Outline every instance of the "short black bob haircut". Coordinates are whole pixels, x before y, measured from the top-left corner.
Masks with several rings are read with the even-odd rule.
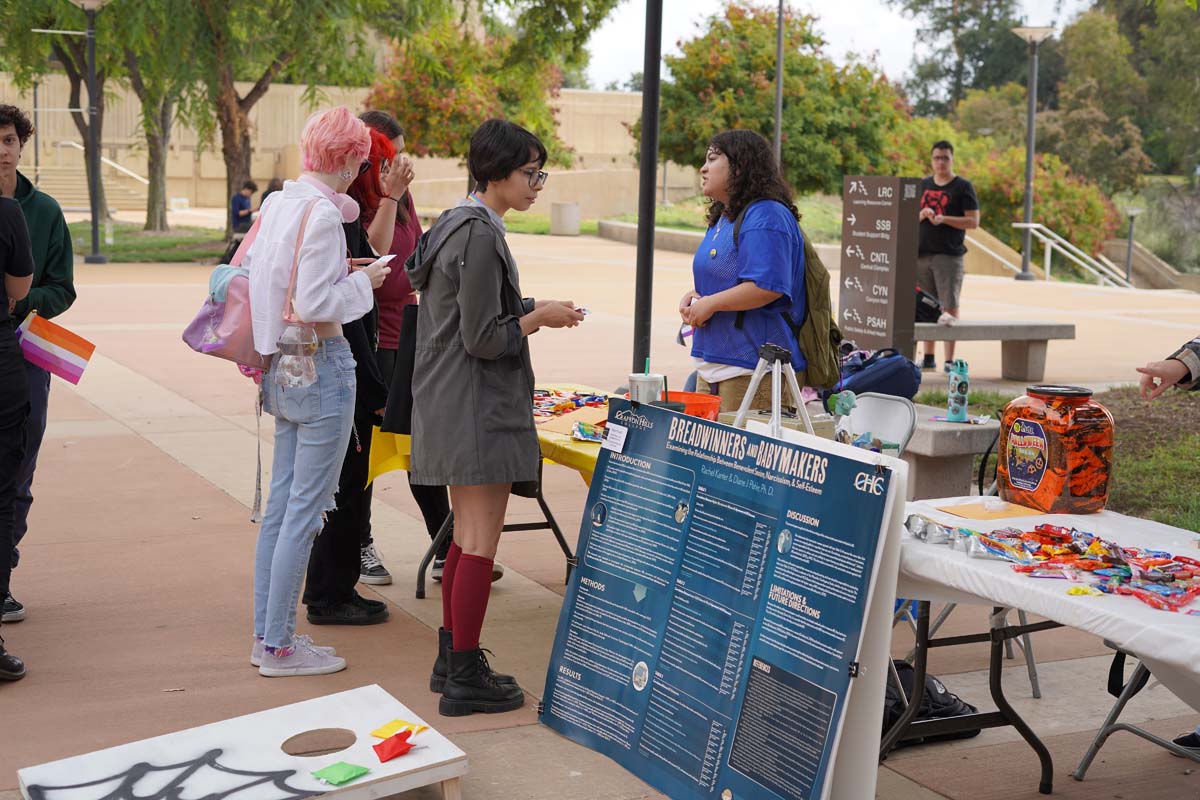
[[[485,191],[489,182],[503,180],[530,161],[537,161],[539,168],[545,165],[548,153],[542,142],[531,132],[509,121],[498,119],[490,119],[480,125],[472,135],[468,157],[468,170],[477,191]]]
[[[22,148],[34,132],[34,128],[28,116],[19,108],[13,105],[0,104],[0,127],[14,126]]]
[[[931,149],[931,153],[936,150],[945,150],[953,154],[954,149],[952,144],[946,140],[939,140],[932,145]]]
[[[389,139],[394,139],[399,136],[404,136],[403,128],[395,117],[386,111],[378,110],[369,110],[359,115],[359,119],[371,128],[381,133]]]

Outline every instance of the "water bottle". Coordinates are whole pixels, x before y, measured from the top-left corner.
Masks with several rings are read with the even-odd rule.
[[[291,388],[299,388],[312,385],[317,379],[317,371],[314,359],[319,347],[319,342],[315,328],[308,325],[288,324],[278,340],[275,370],[275,383],[280,386]]]
[[[967,412],[969,393],[968,366],[964,360],[958,359],[953,362],[949,375],[947,419],[951,422],[965,423],[968,419]]]

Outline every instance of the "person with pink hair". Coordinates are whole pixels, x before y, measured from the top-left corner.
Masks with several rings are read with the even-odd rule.
[[[278,358],[274,358],[261,383],[263,409],[275,417],[274,454],[270,492],[257,543],[254,588],[254,639],[250,662],[266,677],[328,674],[344,669],[347,663],[330,648],[317,647],[309,637],[295,634],[296,610],[312,543],[328,511],[333,510],[343,456],[350,438],[356,395],[355,361],[341,327],[360,318],[374,307],[373,290],[381,285],[391,269],[368,258],[348,259],[343,222],[359,220],[358,204],[345,193],[365,163],[371,144],[367,127],[343,106],[313,114],[304,128],[300,141],[304,172],[265,201],[257,234],[242,263],[249,269],[251,310],[255,348],[261,355],[276,355],[287,311],[314,327],[319,341],[314,357],[317,381],[300,387],[277,379]],[[285,309],[296,249],[299,253],[291,309]]]

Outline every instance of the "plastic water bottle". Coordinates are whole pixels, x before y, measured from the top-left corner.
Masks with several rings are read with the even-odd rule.
[[[968,364],[963,359],[958,359],[953,362],[949,375],[948,398],[947,417],[949,421],[963,423],[968,421],[967,410],[969,395]]]
[[[311,326],[288,324],[277,341],[277,363],[275,367],[275,384],[291,388],[307,387],[317,381],[317,371],[314,359],[319,347],[319,342],[315,328]]]

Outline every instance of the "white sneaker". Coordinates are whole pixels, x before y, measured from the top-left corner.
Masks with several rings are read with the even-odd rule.
[[[320,652],[310,645],[297,642],[290,648],[286,649],[281,653],[274,653],[264,650],[262,661],[259,671],[263,677],[279,677],[302,676],[331,674],[345,669],[347,665],[344,658]]]
[[[958,322],[958,318],[944,311],[939,317],[937,324],[945,326],[953,326]]]
[[[492,573],[491,579],[493,583],[501,579],[505,573],[504,567],[498,562],[493,562]]]
[[[295,634],[294,641],[298,644],[303,644],[317,651],[331,656],[336,655],[336,651],[334,647],[322,646],[315,645],[311,637],[306,634]],[[255,636],[250,659],[250,663],[255,667],[261,666],[262,661],[265,649],[265,643],[263,639]]]

